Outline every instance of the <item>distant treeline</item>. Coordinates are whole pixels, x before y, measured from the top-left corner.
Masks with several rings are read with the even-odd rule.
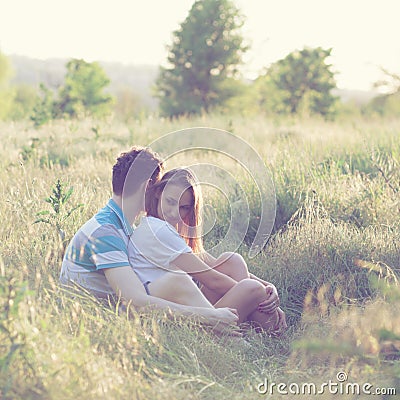
[[[153,65],[127,65],[115,62],[107,62],[99,61],[100,65],[110,79],[110,83],[107,89],[111,94],[116,95],[124,90],[130,90],[136,94],[142,105],[152,111],[156,110],[158,106],[158,102],[152,93],[152,86],[154,85],[158,72],[158,67]],[[9,57],[14,73],[10,83],[18,85],[24,84],[39,88],[40,83],[53,90],[57,90],[63,83],[67,71],[66,66],[69,60],[67,59],[55,58],[42,60],[16,55],[10,55]]]
[[[332,49],[323,47],[295,49],[283,58],[265,67],[256,79],[247,81],[241,72],[244,54],[249,48],[241,32],[245,20],[240,11],[231,0],[199,0],[194,2],[187,17],[173,34],[172,44],[168,48],[167,61],[164,66],[128,66],[116,63],[92,62],[77,59],[65,60],[54,59],[43,61],[30,59],[25,57],[0,55],[0,119],[15,119],[31,118],[37,126],[55,118],[78,118],[90,115],[100,117],[112,114],[125,121],[153,112],[171,118],[179,116],[216,112],[228,115],[237,114],[248,116],[263,114],[273,117],[283,115],[318,116],[328,120],[341,116],[368,115],[391,116],[400,114],[400,75],[384,70],[386,79],[376,83],[376,88],[386,88],[385,94],[373,98],[372,93],[351,92],[338,90],[335,77],[336,73],[329,62]]]

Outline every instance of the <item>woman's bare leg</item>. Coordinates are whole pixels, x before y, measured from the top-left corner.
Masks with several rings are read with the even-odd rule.
[[[216,307],[229,307],[237,309],[239,316],[239,322],[243,322],[248,320],[255,323],[256,326],[265,330],[270,331],[274,330],[279,319],[277,311],[268,314],[257,311],[258,304],[267,299],[266,287],[259,282],[252,279],[244,279],[239,282],[231,289],[219,300],[213,305]]]
[[[237,253],[227,252],[220,255],[217,259],[210,257],[204,261],[209,265],[209,266],[222,273],[230,277],[238,282],[244,279],[249,278],[249,273],[247,267],[247,265],[242,256]],[[203,286],[201,289],[204,294],[209,301],[214,305],[221,297],[221,295]]]
[[[276,311],[268,314],[257,311],[258,304],[267,299],[267,293],[264,285],[254,280],[249,278],[248,272],[246,263],[239,254],[225,253],[216,260],[216,269],[230,276],[239,282],[222,297],[214,292],[204,287],[201,292],[189,275],[181,272],[168,272],[162,277],[148,285],[149,290],[151,295],[181,304],[193,306],[208,307],[228,307],[237,309],[239,316],[239,322],[249,321],[254,322],[256,326],[268,331],[272,330],[276,325],[279,318]],[[206,296],[207,290],[211,296]],[[218,299],[213,303],[213,297]]]

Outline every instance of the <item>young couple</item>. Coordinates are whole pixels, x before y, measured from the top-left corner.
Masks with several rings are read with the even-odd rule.
[[[138,309],[149,307],[168,310],[179,315],[197,317],[203,324],[211,326],[218,332],[247,321],[271,334],[280,334],[286,327],[285,314],[279,307],[279,299],[275,286],[249,273],[245,261],[238,253],[224,253],[216,259],[205,251],[202,245],[200,213],[201,207],[201,191],[192,172],[184,168],[175,169],[163,174],[162,161],[148,148],[134,147],[129,151],[121,154],[113,168],[112,182],[113,194],[107,205],[81,227],[70,242],[64,257],[60,278],[62,285],[78,284],[101,298],[118,296]],[[143,211],[147,212],[136,229],[132,227],[134,220]]]

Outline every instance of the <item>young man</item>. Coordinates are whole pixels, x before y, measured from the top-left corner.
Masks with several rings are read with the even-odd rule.
[[[134,271],[130,261],[132,250],[131,236],[133,231],[132,226],[137,215],[144,210],[144,203],[146,188],[159,180],[163,169],[162,161],[148,148],[134,147],[127,152],[121,153],[113,167],[113,174],[112,178],[113,194],[107,205],[81,227],[70,242],[64,257],[60,277],[61,283],[65,285],[77,284],[88,290],[100,298],[119,297],[136,308],[151,308],[169,310],[177,314],[196,317],[205,324],[212,326],[218,331],[237,325],[238,317],[236,310],[228,307],[214,308],[204,297],[188,275],[169,273],[163,278],[162,284],[164,289],[174,293],[179,302],[168,301],[159,297],[151,296]],[[196,304],[196,306],[183,305],[187,303]]]

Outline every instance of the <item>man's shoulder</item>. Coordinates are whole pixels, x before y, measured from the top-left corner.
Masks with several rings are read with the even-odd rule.
[[[121,227],[118,218],[114,213],[110,211],[105,208],[103,208],[96,214],[82,225],[80,229],[77,232],[77,234],[82,233],[87,237],[94,237],[105,234],[113,233],[115,234],[120,233]]]
[[[64,256],[64,262],[70,262],[77,266],[81,266],[86,270],[92,270],[104,268],[104,265],[111,265],[117,260],[121,260],[125,261],[126,247],[129,239],[125,234],[123,229],[119,227],[111,221],[99,221],[95,216],[90,219],[76,232],[69,245]],[[112,258],[111,262],[108,258]]]

